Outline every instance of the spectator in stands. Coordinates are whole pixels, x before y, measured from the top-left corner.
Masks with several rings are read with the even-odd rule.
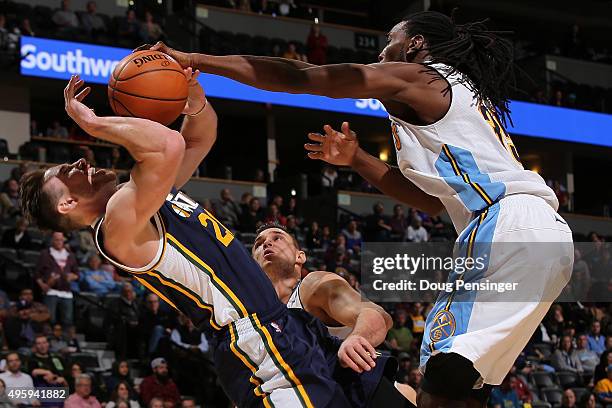
[[[64,405],[65,408],[101,408],[101,405],[95,396],[91,395],[92,387],[92,378],[87,374],[81,374],[76,378],[75,393],[69,396]]]
[[[111,305],[110,309],[111,313],[107,315],[107,319],[113,344],[117,353],[121,358],[126,357],[134,357],[138,356],[141,336],[139,329],[138,331],[140,310],[136,301],[136,296],[133,287],[129,282],[125,282],[122,287],[120,297]]]
[[[241,215],[247,213],[249,210],[249,205],[250,201],[253,197],[252,193],[246,192],[241,195],[241,197],[239,205],[240,209],[240,213]]]
[[[581,252],[578,248],[574,248],[574,260],[571,284],[571,287],[574,298],[579,301],[583,301],[587,300],[591,287],[591,278],[589,266],[583,258]]]
[[[26,36],[35,37],[35,33],[32,29],[30,21],[30,19],[26,17],[21,20],[19,27],[15,27],[13,31],[17,36],[22,36],[20,35]],[[34,134],[33,132],[31,135],[38,135],[38,133]]]
[[[581,401],[580,408],[598,408],[596,395],[592,393],[588,393],[586,394],[585,394]]]
[[[249,0],[239,0],[238,6],[237,9],[244,12],[252,12],[251,5],[251,1]]]
[[[86,5],[86,13],[82,14],[81,21],[83,28],[87,34],[91,36],[94,40],[97,39],[100,34],[106,34],[107,28],[104,20],[97,12],[97,5],[95,1],[89,1]]]
[[[51,127],[47,128],[46,132],[46,136],[55,138],[68,139],[68,131],[65,127],[60,124],[59,120],[55,119],[57,120],[53,120]]]
[[[196,402],[194,398],[190,397],[184,397],[181,404],[181,408],[196,408]]]
[[[561,404],[561,408],[576,408],[578,407],[576,403],[576,396],[574,392],[570,387],[563,392],[562,397]]]
[[[172,317],[167,311],[160,309],[160,299],[155,293],[147,293],[145,300],[145,306],[139,318],[140,330],[144,338],[147,342],[146,346],[148,355],[154,354],[158,347],[160,340],[173,328]]]
[[[402,205],[396,204],[393,209],[393,214],[388,224],[391,226],[391,238],[395,241],[404,241],[406,230],[408,226],[408,221],[404,214],[404,210]]]
[[[114,362],[112,366],[111,372],[111,376],[107,377],[105,380],[107,390],[113,390],[117,388],[120,383],[125,383],[128,387],[130,399],[136,399],[137,395],[135,391],[133,381],[130,373],[130,369],[128,361],[119,359]]]
[[[577,373],[582,375],[583,371],[582,365],[578,356],[572,345],[572,337],[568,335],[564,335],[561,339],[560,346],[551,356],[551,365],[558,371],[567,371]]]
[[[215,203],[216,216],[224,225],[231,229],[237,228],[239,224],[239,218],[241,213],[240,208],[234,201],[233,197],[229,189],[225,188],[220,191],[220,200]]]
[[[70,0],[61,0],[60,9],[56,10],[53,15],[52,18],[53,23],[57,26],[59,32],[63,34],[74,34],[78,32],[79,22],[77,16],[74,11],[70,10]]]
[[[29,354],[31,346],[34,344],[36,333],[40,333],[42,328],[40,324],[31,320],[30,316],[31,304],[21,299],[17,304],[17,316],[12,316],[8,318],[5,324],[5,334],[8,345],[11,350],[16,350],[25,355]]]
[[[332,243],[331,235],[331,231],[329,226],[325,224],[322,229],[320,241],[321,247],[322,249],[327,250]]]
[[[383,242],[389,241],[391,232],[391,228],[388,217],[384,213],[384,207],[382,202],[376,202],[373,207],[373,213],[366,218],[366,234],[365,239],[366,241]]]
[[[419,302],[415,302],[410,307],[408,316],[410,320],[409,326],[414,336],[419,339],[422,339],[424,333],[425,325],[425,317],[423,304]]]
[[[286,225],[286,218],[281,214],[277,205],[273,203],[272,203],[268,206],[267,211],[267,213],[264,219],[264,223],[272,223],[276,222],[284,226]]]
[[[415,243],[426,242],[428,241],[428,234],[426,229],[422,225],[422,221],[419,215],[413,217],[411,223],[406,230],[406,241]]]
[[[327,52],[328,42],[327,37],[323,34],[321,32],[320,26],[317,24],[312,24],[310,32],[307,40],[308,60],[311,64],[322,65],[327,64]]]
[[[149,11],[145,11],[145,20],[142,24],[141,29],[141,36],[143,41],[146,42],[153,43],[163,39],[164,33],[159,24],[154,21],[154,15]]]
[[[580,27],[577,23],[572,25],[572,27],[566,40],[564,52],[566,56],[574,58],[583,59],[588,58],[587,47]]]
[[[311,224],[306,236],[306,247],[309,249],[321,248],[321,238],[322,232],[319,226],[318,222],[314,221]]]
[[[119,36],[124,39],[134,43],[141,41],[140,30],[141,25],[139,20],[137,19],[135,11],[132,9],[128,9],[126,12],[126,16],[121,22],[118,29]]]
[[[37,334],[35,340],[33,353],[28,360],[27,369],[32,377],[35,387],[45,387],[60,386],[67,387],[68,384],[65,378],[65,364],[62,358],[54,354],[49,354],[49,343],[45,335]]]
[[[240,223],[242,232],[247,232],[254,233],[262,222],[263,223],[264,218],[263,211],[261,208],[260,200],[256,197],[252,197],[249,202],[248,211],[242,214]]]
[[[180,364],[181,368],[175,375],[175,379],[181,386],[183,393],[194,395],[202,392],[202,385],[207,382],[201,380],[207,376],[208,366],[205,356],[209,350],[209,344],[203,332],[197,329],[189,318],[182,314],[179,314],[178,319],[179,323],[176,328],[172,330],[171,337],[173,348],[172,360]]]
[[[554,92],[554,93],[552,98],[550,102],[551,105],[559,107],[562,107],[566,105],[565,98],[562,90],[558,89]]]
[[[303,237],[300,229],[298,228],[297,223],[296,217],[292,215],[288,215],[290,216],[287,216],[286,227],[287,232],[299,241],[303,241]]]
[[[560,184],[562,183],[556,180],[553,183],[553,190],[555,193],[559,202],[559,207],[558,211],[565,212],[569,211],[568,204],[569,206],[569,195],[566,188]]]
[[[164,402],[162,399],[158,398],[152,398],[148,405],[149,408],[164,408]]]
[[[599,356],[595,352],[588,349],[588,340],[587,336],[583,334],[578,337],[576,353],[580,361],[582,366],[585,374],[593,375],[595,368],[599,362]]]
[[[31,305],[30,313],[29,315],[31,320],[38,323],[46,323],[50,321],[50,315],[48,307],[44,304],[34,300],[33,291],[31,288],[25,288],[20,291],[18,302],[19,306],[19,302],[23,301],[30,305]]]
[[[593,351],[599,355],[601,355],[605,350],[605,337],[601,333],[601,323],[595,319],[591,325],[591,331],[587,337],[588,339],[588,346],[589,350]]]
[[[407,326],[407,314],[405,310],[401,308],[395,309],[394,320],[394,326],[389,331],[387,335],[387,340],[391,349],[400,352],[410,352],[412,348],[412,344],[414,340],[412,333]]]
[[[7,28],[6,27],[6,17],[4,14],[0,14],[0,51],[4,51],[8,50],[9,46],[9,32]]]
[[[61,325],[56,323],[53,326],[52,332],[48,339],[50,346],[50,352],[56,353],[65,354],[69,352],[68,348],[68,344],[64,336],[63,329]]]
[[[512,384],[513,376],[509,373],[502,382],[500,386],[494,387],[491,393],[489,401],[489,406],[496,408],[522,408],[522,405],[515,390],[511,386]]]
[[[593,379],[593,383],[596,384],[600,380],[607,376],[607,372],[606,372],[608,365],[612,364],[612,350],[607,350],[601,354],[599,363],[596,367]]]
[[[5,231],[2,236],[2,247],[13,248],[19,250],[29,250],[33,249],[33,245],[31,237],[27,230],[29,224],[27,220],[22,217],[18,217],[14,228],[10,228]]]
[[[92,292],[100,296],[104,296],[108,294],[117,292],[120,288],[119,284],[114,279],[112,273],[101,268],[102,262],[98,254],[93,254],[88,258],[87,268],[81,272],[81,277],[82,287],[84,290]]]
[[[21,371],[22,363],[19,354],[15,352],[11,352],[6,355],[6,371],[0,374],[0,380],[4,381],[7,388],[25,388],[30,389],[34,387],[32,377],[28,374]],[[16,404],[22,404],[27,405],[40,406],[39,401],[35,399],[17,398],[11,401]]]
[[[355,220],[351,220],[348,224],[346,229],[343,230],[342,233],[346,239],[346,245],[347,249],[352,250],[356,254],[360,254],[361,247],[363,240],[361,232],[357,230],[357,223]]]
[[[153,398],[158,398],[165,402],[166,401],[170,401],[176,404],[180,403],[180,394],[176,385],[173,380],[169,377],[167,361],[163,358],[155,358],[151,363],[153,374],[145,378],[140,385],[140,393],[142,401],[146,404],[149,404]]]
[[[11,303],[6,292],[1,289],[0,290],[0,323],[2,323],[7,318],[11,304]]]
[[[408,374],[407,382],[405,382],[417,392],[421,389],[420,388],[422,381],[423,375],[420,370],[421,369],[416,368],[412,368]]]
[[[79,272],[77,260],[73,254],[65,248],[65,241],[64,234],[60,232],[53,232],[50,247],[45,249],[41,252],[36,270],[36,281],[44,294],[44,302],[49,309],[52,324],[59,320],[57,316],[59,312],[61,317],[61,321],[64,326],[69,326],[73,324],[73,296],[70,285],[70,283],[79,279]]]
[[[140,405],[137,400],[132,399],[130,393],[130,387],[128,383],[124,381],[120,381],[112,391],[110,396],[110,400],[105,406],[105,408],[118,408],[121,401],[127,403],[128,408],[140,408]]]
[[[599,401],[605,404],[612,404],[612,364],[607,366],[606,372],[607,376],[597,382],[593,390],[597,397]]]
[[[550,309],[549,316],[546,320],[545,324],[546,330],[550,337],[552,343],[556,343],[558,339],[562,336],[567,324],[564,317],[562,308],[559,304],[555,304]]]
[[[73,362],[70,366],[69,374],[65,377],[69,385],[69,391],[70,393],[74,393],[76,389],[76,381],[78,377],[82,374],[83,374],[83,368],[79,362]]]
[[[5,182],[3,191],[0,195],[1,216],[2,220],[9,221],[14,221],[21,213],[21,206],[19,196],[19,184],[17,180],[13,179],[9,179]]]

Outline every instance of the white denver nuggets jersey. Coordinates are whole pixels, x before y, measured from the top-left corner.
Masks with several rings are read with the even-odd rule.
[[[452,90],[449,110],[443,118],[430,125],[421,126],[410,124],[390,114],[392,130],[399,168],[405,176],[425,192],[440,199],[446,208],[457,231],[462,231],[473,217],[474,213],[511,194],[529,194],[541,197],[554,209],[558,209],[558,202],[554,193],[537,173],[524,169],[514,145],[493,110],[478,102],[474,93],[463,82],[463,74],[456,72],[447,78]],[[434,68],[444,77],[452,68],[442,64],[433,64]]]
[[[301,309],[305,310],[300,297],[299,293],[299,289],[302,281],[299,281],[292,293],[288,301],[287,306],[288,308]],[[352,328],[345,326],[326,326],[330,334],[343,340],[352,332]]]

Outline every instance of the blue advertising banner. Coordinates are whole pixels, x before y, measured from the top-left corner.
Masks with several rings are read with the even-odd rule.
[[[21,75],[61,79],[67,80],[73,74],[78,74],[88,83],[106,84],[111,73],[120,60],[132,51],[127,49],[39,38],[23,36],[21,42]],[[584,143],[612,147],[612,115],[549,106],[517,101],[512,101],[511,106],[514,126],[507,129],[512,133],[571,142]],[[204,73],[200,78],[208,96],[253,102],[274,104],[309,109],[316,109],[343,113],[364,115],[383,118],[388,115],[381,103],[374,99],[336,99],[313,95],[281,93],[260,90],[223,77]]]

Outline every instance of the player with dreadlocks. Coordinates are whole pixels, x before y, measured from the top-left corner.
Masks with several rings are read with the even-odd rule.
[[[498,294],[472,290],[458,289],[451,293],[442,292],[427,319],[419,361],[425,380],[417,399],[419,407],[464,407],[485,406],[490,385],[500,384],[550,306],[567,282],[571,273],[573,256],[571,230],[557,213],[558,203],[555,195],[538,174],[524,169],[514,145],[504,126],[509,117],[508,97],[513,85],[513,50],[511,42],[487,28],[485,21],[459,25],[450,18],[437,12],[422,12],[409,16],[392,28],[378,63],[366,65],[349,63],[319,66],[280,58],[253,56],[217,56],[182,53],[158,42],[153,48],[170,54],[184,66],[227,77],[269,91],[316,94],[336,98],[375,98],[380,100],[389,114],[398,167],[392,167],[363,151],[346,121],[338,132],[326,124],[324,134],[308,134],[313,143],[305,144],[309,157],[333,164],[350,166],[385,194],[433,215],[446,208],[459,236],[456,245],[458,255],[486,259],[484,265],[461,274],[452,271],[448,280],[478,283],[485,278],[492,282],[519,282],[528,286],[531,298],[501,303]],[[536,250],[534,243],[555,243],[553,253]],[[498,243],[512,243],[506,251],[501,250]],[[371,357],[363,353],[362,359],[370,363]]]

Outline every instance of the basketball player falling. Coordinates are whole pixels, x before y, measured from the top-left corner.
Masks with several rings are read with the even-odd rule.
[[[189,317],[195,324],[208,332],[219,379],[228,396],[237,406],[318,407],[351,407],[342,389],[332,378],[333,370],[325,359],[327,355],[319,345],[319,336],[311,330],[311,317],[302,311],[289,311],[279,299],[269,279],[238,240],[215,217],[178,189],[185,184],[211,148],[216,138],[217,117],[192,71],[190,67],[184,71],[190,85],[184,120],[180,133],[150,120],[128,117],[99,117],[81,101],[90,91],[78,77],[73,75],[64,91],[66,112],[87,133],[102,140],[124,146],[135,160],[128,183],[118,186],[114,172],[91,168],[85,160],[27,173],[21,181],[21,198],[23,211],[42,228],[67,232],[92,226],[97,249],[110,262]]]
[[[538,174],[524,169],[512,141],[502,125],[509,116],[508,97],[513,77],[512,43],[487,30],[483,23],[457,25],[447,16],[434,12],[421,12],[410,16],[392,28],[388,35],[388,42],[375,65],[347,64],[316,66],[299,61],[257,56],[217,56],[181,53],[158,42],[153,48],[170,54],[184,66],[192,66],[206,72],[221,75],[265,90],[322,95],[335,98],[378,98],[389,113],[399,168],[394,168],[363,152],[346,122],[339,133],[325,125],[325,135],[309,134],[314,143],[306,145],[310,157],[339,165],[349,165],[385,194],[432,214],[446,208],[459,235],[458,247],[482,248],[472,256],[489,256],[488,270],[479,272],[491,280],[507,278],[520,282],[530,279],[530,289],[540,294],[542,301],[497,303],[479,301],[479,294],[467,293],[440,296],[428,317],[420,358],[425,381],[417,399],[419,408],[485,406],[490,385],[499,385],[555,298],[568,281],[572,267],[571,232],[566,223],[556,212],[558,202],[555,195]],[[538,253],[533,243],[561,243],[558,256],[548,256]],[[512,257],[505,258],[485,252],[497,243],[512,243]],[[478,280],[478,276],[465,275],[465,279]],[[448,278],[456,281],[456,273]]]

